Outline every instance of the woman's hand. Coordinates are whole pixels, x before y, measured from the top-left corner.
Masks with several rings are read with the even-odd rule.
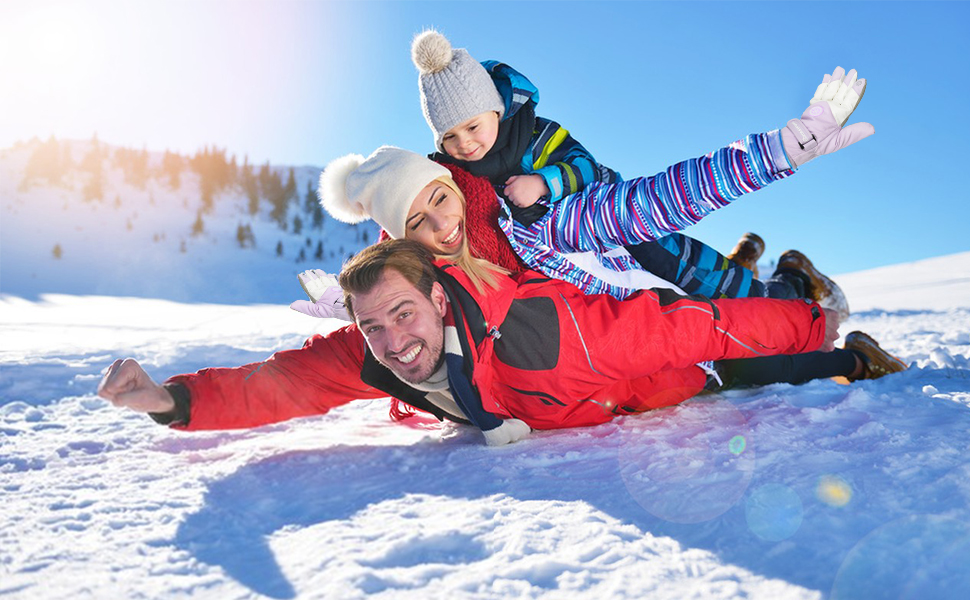
[[[316,269],[304,271],[297,276],[310,301],[298,300],[291,303],[290,308],[307,315],[318,318],[334,318],[350,322],[354,322],[344,304],[344,293],[337,283],[336,277],[321,270]]]

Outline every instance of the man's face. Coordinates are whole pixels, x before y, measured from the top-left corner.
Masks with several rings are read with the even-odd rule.
[[[413,383],[419,383],[428,379],[439,367],[443,360],[443,319],[446,309],[446,302],[443,290],[438,282],[434,284],[430,300],[395,270],[387,268],[378,283],[368,293],[353,295],[353,307],[357,324],[378,361],[393,371],[403,380]]]

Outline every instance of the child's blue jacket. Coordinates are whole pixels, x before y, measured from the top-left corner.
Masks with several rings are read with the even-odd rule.
[[[619,174],[597,162],[589,151],[573,138],[566,129],[554,121],[537,116],[533,137],[521,160],[522,172],[541,175],[550,191],[548,202],[554,203],[566,196],[580,191],[593,182],[613,183],[620,179]],[[539,91],[530,80],[508,65],[497,61],[490,60],[481,62],[490,75],[505,104],[503,120],[509,119],[528,103],[537,104],[539,99]]]

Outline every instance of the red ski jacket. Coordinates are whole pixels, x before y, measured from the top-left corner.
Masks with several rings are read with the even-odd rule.
[[[825,317],[818,305],[809,301],[756,298],[711,300],[681,295],[665,290],[646,290],[622,301],[606,295],[585,296],[576,286],[530,271],[499,279],[499,288],[480,295],[457,267],[439,263],[439,279],[451,301],[462,309],[455,312],[470,379],[485,410],[502,418],[516,417],[537,430],[599,424],[619,415],[675,404],[698,393],[706,383],[706,374],[695,364],[703,361],[816,351],[824,339]],[[424,398],[424,393],[407,386],[374,359],[356,325],[348,325],[325,336],[312,336],[301,349],[278,352],[265,361],[235,368],[214,368],[170,378],[166,383],[182,413],[171,426],[190,430],[246,428],[324,412],[353,400],[391,396],[442,418],[452,418]]]

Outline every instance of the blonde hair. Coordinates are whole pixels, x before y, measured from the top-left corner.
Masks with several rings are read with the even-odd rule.
[[[482,293],[486,286],[493,289],[498,287],[497,276],[510,274],[508,270],[479,257],[475,256],[474,248],[469,240],[468,230],[466,225],[462,242],[458,251],[449,255],[436,254],[437,258],[448,260],[460,268],[467,276],[478,292]],[[463,193],[454,180],[450,177],[442,176],[434,180],[445,185],[456,194],[461,204],[464,216],[467,220],[467,203]]]

